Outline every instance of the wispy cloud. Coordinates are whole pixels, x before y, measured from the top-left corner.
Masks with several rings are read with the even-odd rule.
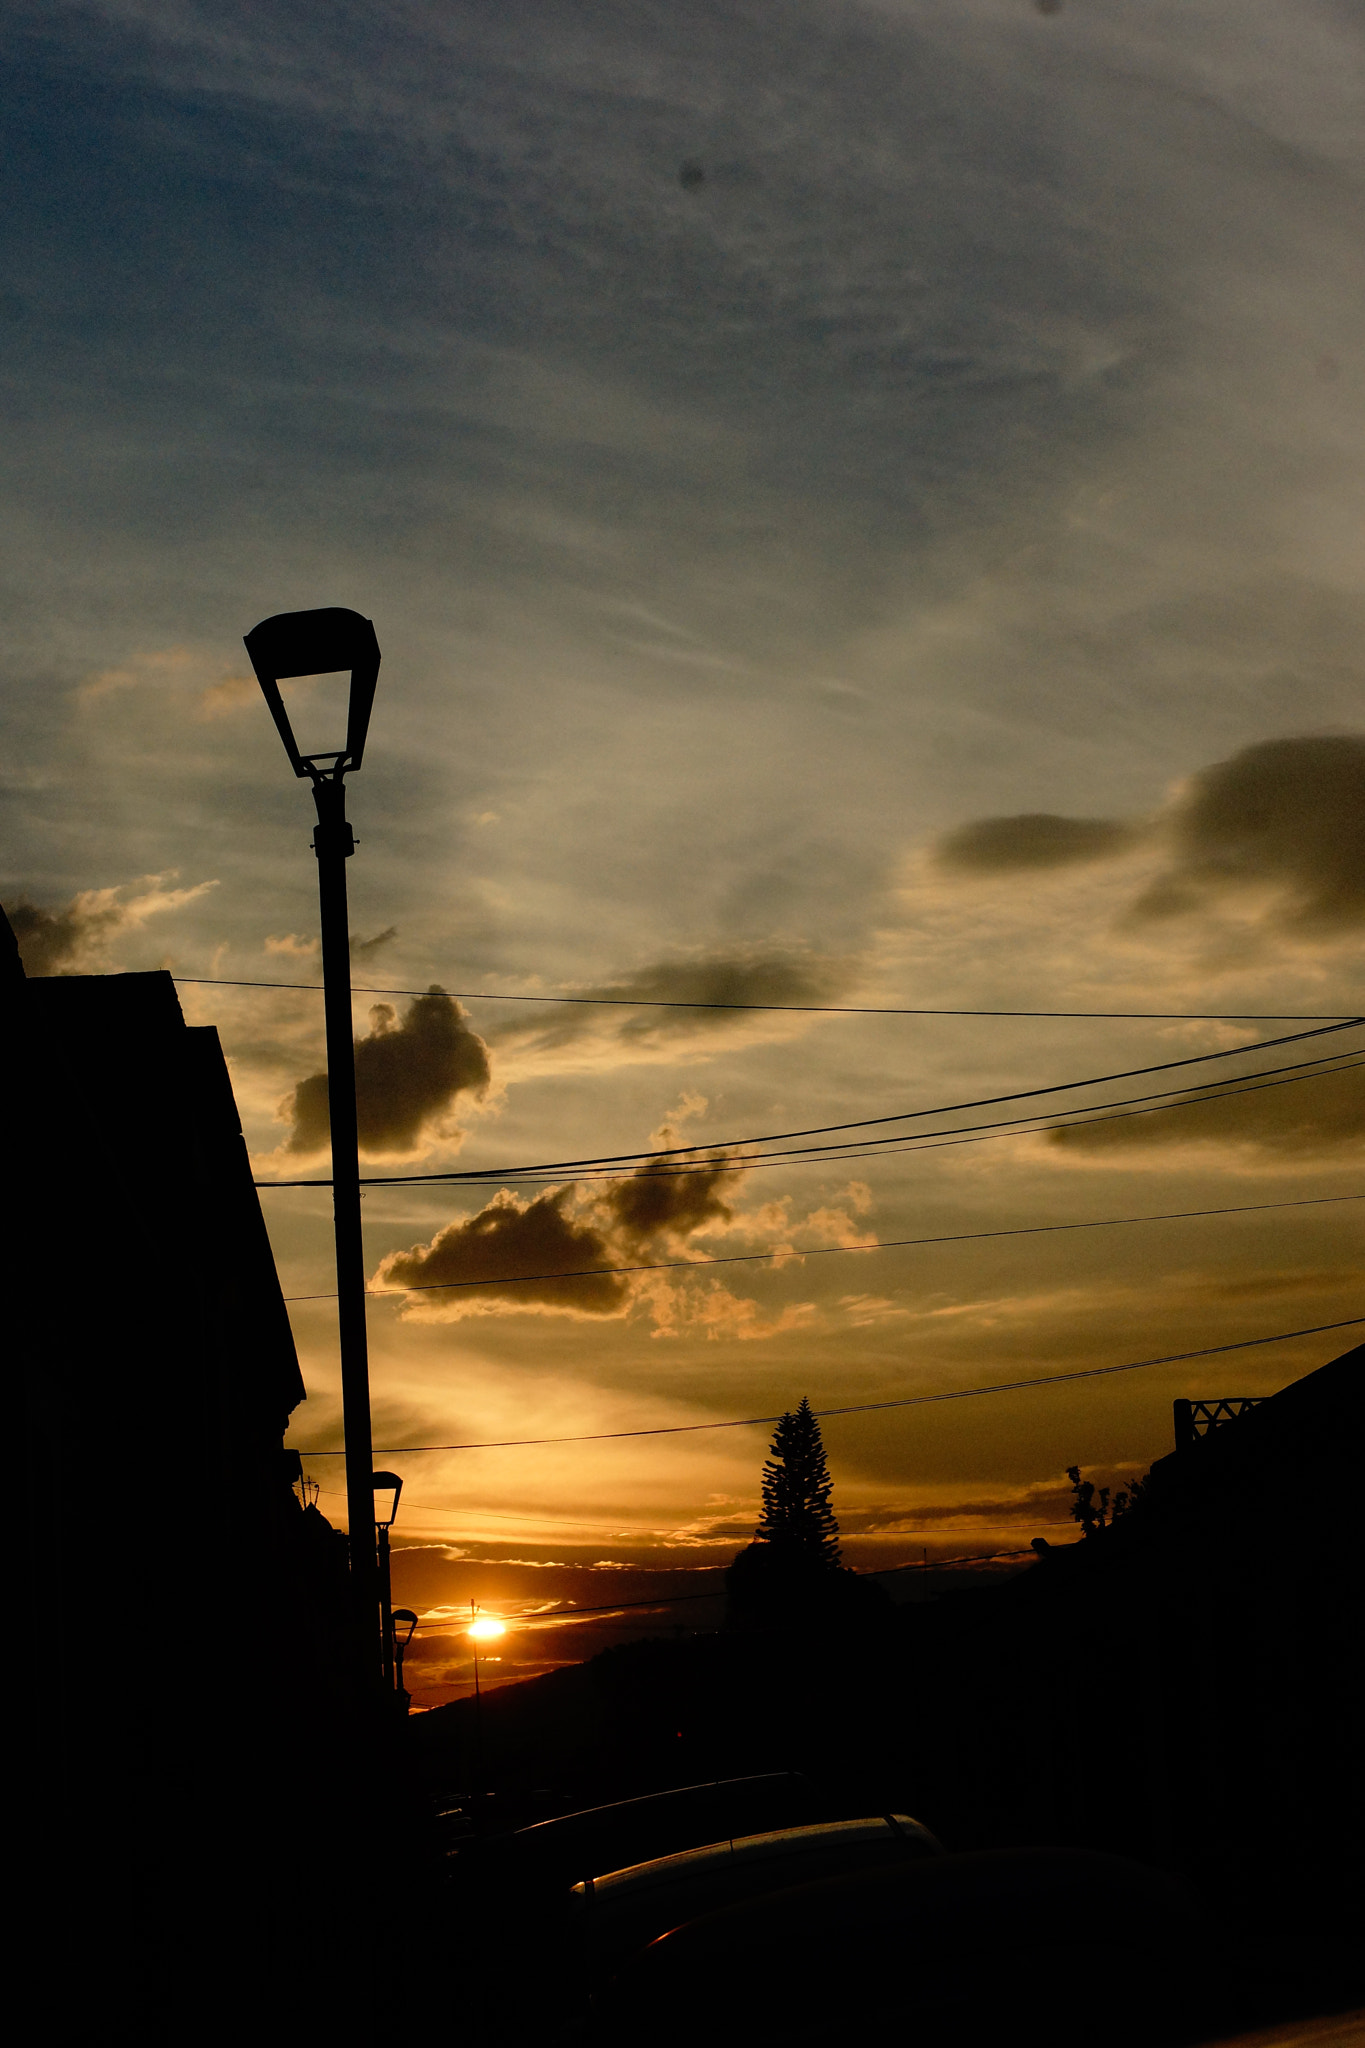
[[[181,910],[218,886],[213,880],[181,888],[169,887],[178,878],[172,873],[143,877],[140,881],[79,892],[64,908],[49,910],[21,899],[7,910],[27,973],[37,975],[104,971],[110,947],[120,935],[141,930],[149,920]]]

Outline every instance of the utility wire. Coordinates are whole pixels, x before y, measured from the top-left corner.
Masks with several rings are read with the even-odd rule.
[[[885,1125],[1052,1095],[1241,1056],[1330,1035],[1365,1024],[1365,1017],[1356,1016],[1347,1021],[1232,1048],[1069,1081],[870,1118],[733,1139],[714,1139],[690,1145],[657,1148],[617,1155],[591,1155],[573,1159],[536,1162],[517,1167],[452,1170],[429,1174],[364,1177],[364,1186],[408,1185],[432,1181],[465,1181],[492,1177],[515,1178],[678,1158],[877,1128]],[[332,1185],[328,1177],[291,1181],[256,1182],[259,1188]],[[873,1140],[845,1140],[867,1144]]]
[[[819,1419],[913,1407],[1025,1390],[1188,1361],[1330,1332],[1365,1323],[1364,1315],[1274,1335],[1107,1366],[1088,1368],[979,1387],[813,1411]],[[536,1447],[661,1436],[773,1424],[783,1419],[779,1414],[688,1425],[673,1425],[565,1436],[507,1440],[481,1440],[455,1444],[375,1447],[375,1455],[389,1456],[482,1449]],[[303,1448],[300,1456],[344,1456],[344,1449]]]
[[[370,1296],[397,1296],[426,1291],[444,1291],[537,1283],[743,1263],[762,1263],[777,1258],[807,1258],[1095,1229],[1177,1220],[1188,1220],[1363,1200],[1365,1194],[1340,1194],[1250,1205],[1233,1205],[1187,1211],[1004,1228],[855,1244],[804,1248],[776,1246],[758,1252],[578,1269],[560,1272],[464,1279],[441,1283],[418,1283],[410,1287],[367,1288]],[[335,1290],[284,1297],[287,1303],[336,1299]]]
[[[437,992],[461,1001],[481,1001],[551,1005],[569,1005],[797,1014],[1046,1019],[1109,1019],[1125,1021],[1326,1022],[1345,1017],[1347,1013],[1230,1012],[1212,1013],[1172,1013],[1083,1010],[1049,1010],[749,1003],[703,1000],[446,990],[445,989],[353,986],[351,993],[418,997]],[[323,985],[174,975],[177,985],[228,987],[324,993]]]
[[[403,1516],[416,1512],[466,1524],[498,1519],[525,1527],[588,1529],[624,1540],[669,1539],[688,1533],[686,1528],[582,1520],[578,1518],[549,1518],[487,1510],[470,1505],[440,1506],[408,1500],[405,1495],[402,1505]],[[841,1534],[841,1542],[906,1540],[911,1535],[922,1538],[928,1531],[884,1531],[877,1529],[851,1532],[845,1529]],[[1014,1525],[994,1524],[998,1534],[1039,1527],[1037,1519]],[[324,1487],[318,1489],[321,1497],[344,1500],[345,1492]],[[715,1564],[684,1567],[689,1571],[713,1571],[727,1568]],[[889,1572],[924,1568],[918,1563],[881,1569]],[[724,1535],[697,1539],[714,1543],[727,1543],[732,1539]],[[1069,1522],[1057,1521],[1044,1526],[1069,1529]],[[627,1568],[646,1572],[656,1568],[641,1564]],[[592,1570],[592,1566],[565,1566],[566,1569]]]
[[[1038,1135],[1217,1102],[1353,1069],[1365,1063],[1363,1056],[1333,1055],[1332,1059],[1299,1063],[1294,1070],[1256,1070],[1264,1074],[1280,1074],[1283,1078],[1258,1080],[1253,1076],[1238,1077],[1226,1088],[1214,1089],[1205,1084],[1152,1096],[1124,1099],[1061,1116],[1041,1112],[988,1123],[821,1146],[803,1146],[757,1155],[726,1155],[685,1165],[636,1168],[631,1178],[675,1178],[718,1172],[740,1174],[786,1165],[828,1165],[879,1159],[966,1144],[989,1142],[1012,1135]],[[611,1168],[593,1169],[576,1174],[578,1184],[621,1179]],[[561,1176],[517,1176],[519,1186],[553,1185]],[[459,1183],[473,1187],[487,1186],[507,1176],[490,1173],[488,1179]]]
[[[1226,1087],[1216,1088],[1206,1082],[1086,1107],[1068,1115],[1045,1111],[973,1125],[863,1139],[842,1140],[828,1146],[802,1145],[763,1154],[727,1154],[720,1145],[715,1153],[682,1164],[655,1166],[651,1154],[633,1172],[632,1178],[677,1178],[721,1172],[740,1174],[783,1165],[805,1165],[863,1161],[955,1145],[988,1142],[1001,1137],[1049,1132],[1237,1098],[1251,1093],[1350,1070],[1365,1063],[1365,1055],[1353,1051],[1232,1077]],[[553,1185],[564,1176],[553,1171],[523,1173],[493,1168],[364,1180],[364,1186],[451,1184],[472,1189],[511,1179],[524,1186]],[[622,1178],[616,1168],[591,1166],[574,1174],[578,1184]],[[311,1182],[254,1184],[260,1187],[315,1185]]]
[[[411,1501],[404,1495],[401,1512],[405,1518],[411,1512],[465,1522],[481,1522],[492,1519],[515,1523],[520,1527],[536,1527],[556,1529],[584,1529],[623,1540],[668,1539],[681,1533],[676,1526],[632,1525],[622,1521],[600,1521],[561,1517],[549,1518],[487,1510],[472,1506],[439,1506]],[[320,1486],[320,1497],[346,1499],[345,1492]],[[688,1569],[721,1569],[717,1566],[697,1566]]]

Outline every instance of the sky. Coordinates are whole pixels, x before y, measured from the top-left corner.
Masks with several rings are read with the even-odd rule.
[[[518,1620],[493,1679],[550,1667],[648,1621],[556,1613],[707,1586],[753,1529],[767,1429],[690,1425],[913,1398],[1245,1342],[1362,1313],[1358,1206],[1363,1032],[1231,1056],[1361,1009],[1365,892],[1364,19],[1333,0],[680,0],[473,2],[6,0],[0,36],[8,126],[0,299],[5,901],[33,974],[171,968],[188,1021],[218,1026],[260,1181],[326,1177],[321,998],[320,979],[310,800],[282,754],[240,642],[268,614],[342,604],[373,618],[383,655],[368,752],[348,798],[359,844],[350,877],[364,1171],[484,1176],[366,1191],[375,1446],[404,1477],[394,1586],[424,1617],[409,1669],[421,1705],[468,1690],[467,1602]],[[861,1570],[1015,1549],[1067,1531],[1067,1465],[1117,1485],[1171,1448],[1172,1398],[1271,1392],[1355,1343],[1352,1329],[1093,1380],[825,1421],[846,1560]],[[311,1186],[262,1193],[310,1396],[291,1427],[327,1515],[344,1522],[329,1200]],[[687,1427],[685,1434],[398,1456],[399,1447]],[[1205,1099],[1062,1129],[1058,1119],[1181,1086]],[[913,1113],[785,1160],[761,1139]],[[335,693],[300,684],[290,708],[324,724]],[[1209,1091],[1316,1058],[1237,1102]],[[679,1146],[697,1147],[687,1176],[636,1170]],[[1210,1053],[1230,1056],[1139,1080],[1102,1079]]]

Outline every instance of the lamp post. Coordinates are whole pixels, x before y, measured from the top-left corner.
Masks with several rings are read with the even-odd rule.
[[[345,862],[355,849],[345,812],[343,775],[360,768],[381,655],[372,622],[347,608],[328,608],[269,617],[245,636],[246,648],[296,776],[310,778],[318,819],[313,844],[318,863],[326,1030],[328,1088],[354,1649],[361,1688],[373,1693],[379,1673],[379,1584],[373,1527],[372,1452]],[[320,676],[350,671],[345,744],[301,753],[278,685],[281,679]]]
[[[372,1473],[373,1517],[377,1540],[383,1674],[386,1690],[391,1693],[395,1687],[395,1653],[391,1591],[390,1546],[389,1532],[395,1520],[403,1482],[400,1476],[385,1471]]]

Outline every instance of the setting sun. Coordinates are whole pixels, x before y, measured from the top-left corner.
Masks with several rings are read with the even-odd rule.
[[[497,1639],[506,1633],[505,1624],[494,1617],[480,1617],[471,1624],[467,1632],[470,1637],[478,1641]]]

